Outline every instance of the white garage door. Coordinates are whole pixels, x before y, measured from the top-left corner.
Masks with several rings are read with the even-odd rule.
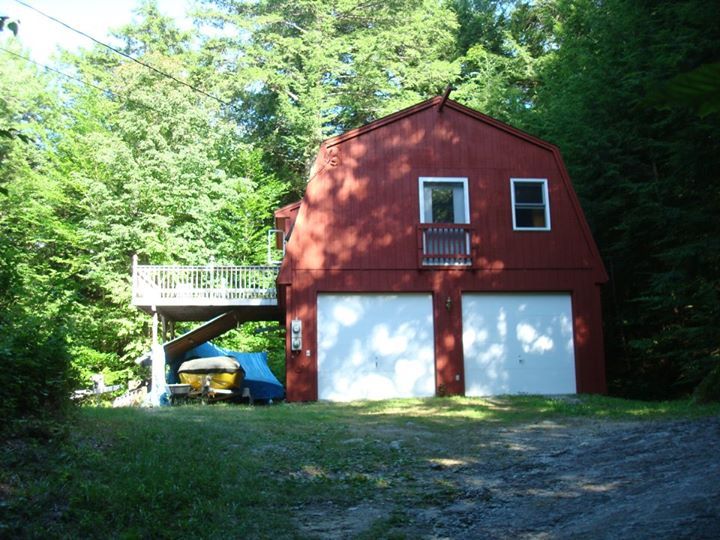
[[[465,293],[462,298],[463,342],[466,396],[478,396],[519,393],[548,394],[576,393],[571,299],[569,294],[503,294]]]
[[[318,294],[318,397],[325,400],[340,401],[432,396],[435,392],[435,382],[432,300],[430,294],[328,294]]]

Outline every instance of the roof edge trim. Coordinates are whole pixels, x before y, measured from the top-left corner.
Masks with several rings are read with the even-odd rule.
[[[289,212],[300,206],[303,201],[303,199],[301,199],[294,202],[285,205],[279,208],[275,209],[274,214],[275,215],[277,215],[283,213]]]

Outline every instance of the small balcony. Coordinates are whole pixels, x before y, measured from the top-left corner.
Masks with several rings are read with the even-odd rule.
[[[425,223],[417,225],[418,265],[422,267],[466,267],[472,265],[471,243],[472,227],[468,224]]]
[[[132,289],[132,304],[140,309],[149,313],[156,310],[174,320],[205,320],[236,308],[260,310],[271,313],[277,310],[277,302],[276,281],[279,269],[277,265],[259,266],[241,266],[208,264],[204,266],[138,265],[135,259],[133,266]]]

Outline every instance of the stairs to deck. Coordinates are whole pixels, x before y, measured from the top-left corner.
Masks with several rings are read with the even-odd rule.
[[[163,344],[165,355],[168,360],[178,357],[195,347],[219,336],[245,322],[254,321],[279,320],[280,312],[277,306],[257,306],[252,309],[235,309],[227,312],[206,322],[190,331]]]

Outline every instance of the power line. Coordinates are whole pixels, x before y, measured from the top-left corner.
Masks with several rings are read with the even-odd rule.
[[[168,78],[224,105],[231,107],[232,104],[202,90],[172,75],[162,71],[157,68],[138,59],[120,50],[97,39],[82,31],[77,29],[58,19],[32,6],[21,0],[14,0],[19,4],[34,11],[47,18],[78,34],[83,36],[104,47],[154,72],[164,77]]]
[[[63,72],[19,54],[4,48],[0,46],[0,50],[6,53],[45,69],[51,71],[64,77],[78,82],[86,86],[91,87],[109,95],[114,98],[127,102],[131,102],[146,108],[162,115],[165,114],[151,106],[133,99],[127,96],[122,95],[112,91]]]
[[[0,50],[6,53],[36,65],[37,66],[56,73],[65,77],[76,81],[99,90],[103,92],[112,92],[108,90],[83,80],[65,73],[41,63],[35,61],[27,57],[16,53],[0,46]]]

